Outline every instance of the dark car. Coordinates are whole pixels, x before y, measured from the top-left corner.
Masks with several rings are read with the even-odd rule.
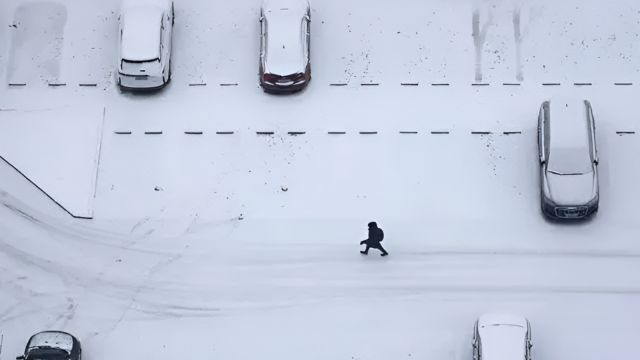
[[[596,146],[595,123],[590,102],[585,100],[563,99],[555,99],[543,103],[539,112],[538,127],[538,135],[541,187],[541,205],[543,214],[552,219],[563,220],[576,220],[588,217],[597,211],[599,204],[598,161]]]
[[[310,6],[306,0],[265,0],[262,6],[260,20],[261,25],[260,60],[259,69],[260,83],[265,91],[278,93],[299,91],[305,87],[311,79],[310,52]]]
[[[16,357],[16,360],[81,360],[81,346],[79,341],[72,335],[61,331],[44,331],[31,336],[27,344],[23,355]]]

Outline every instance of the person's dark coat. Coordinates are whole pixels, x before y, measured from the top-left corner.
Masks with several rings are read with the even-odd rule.
[[[368,239],[361,241],[360,245],[366,245],[366,249],[360,252],[366,255],[371,247],[379,250],[382,252],[382,256],[388,255],[388,252],[382,247],[381,242],[384,236],[382,229],[378,228],[376,222],[370,222],[368,225]]]

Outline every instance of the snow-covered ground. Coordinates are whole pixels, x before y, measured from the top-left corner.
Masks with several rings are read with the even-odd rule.
[[[172,83],[160,93],[143,95],[121,94],[114,85],[118,1],[0,1],[0,5],[0,155],[76,216],[93,216],[92,220],[73,219],[4,161],[0,162],[0,332],[4,335],[0,360],[8,360],[21,352],[29,334],[51,328],[71,331],[83,341],[84,359],[205,357],[215,359],[470,359],[472,322],[484,311],[512,311],[531,320],[535,359],[635,359],[635,340],[640,334],[640,245],[637,241],[640,172],[637,91],[639,85],[640,4],[633,0],[597,1],[399,1],[329,0],[312,2],[312,83],[304,92],[289,96],[266,96],[257,82],[259,1],[176,0]],[[565,225],[546,222],[540,214],[535,129],[539,104],[555,94],[570,94],[591,99],[597,123],[601,198],[600,212],[587,223]],[[384,244],[392,255],[362,257],[357,251],[369,220],[376,220],[386,232]]]

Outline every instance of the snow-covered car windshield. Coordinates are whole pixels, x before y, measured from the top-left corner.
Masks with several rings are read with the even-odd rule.
[[[592,162],[588,150],[583,148],[556,148],[550,153],[547,170],[552,173],[559,175],[579,175],[591,172],[593,171],[592,166]]]

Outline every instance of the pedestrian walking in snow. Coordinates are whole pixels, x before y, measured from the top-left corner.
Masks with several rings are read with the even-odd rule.
[[[359,245],[366,245],[365,250],[359,252],[363,253],[361,254],[367,255],[370,248],[378,249],[382,252],[381,256],[387,256],[388,252],[382,247],[381,242],[384,237],[384,233],[382,229],[378,227],[376,222],[370,222],[368,225],[368,239],[361,241]]]

